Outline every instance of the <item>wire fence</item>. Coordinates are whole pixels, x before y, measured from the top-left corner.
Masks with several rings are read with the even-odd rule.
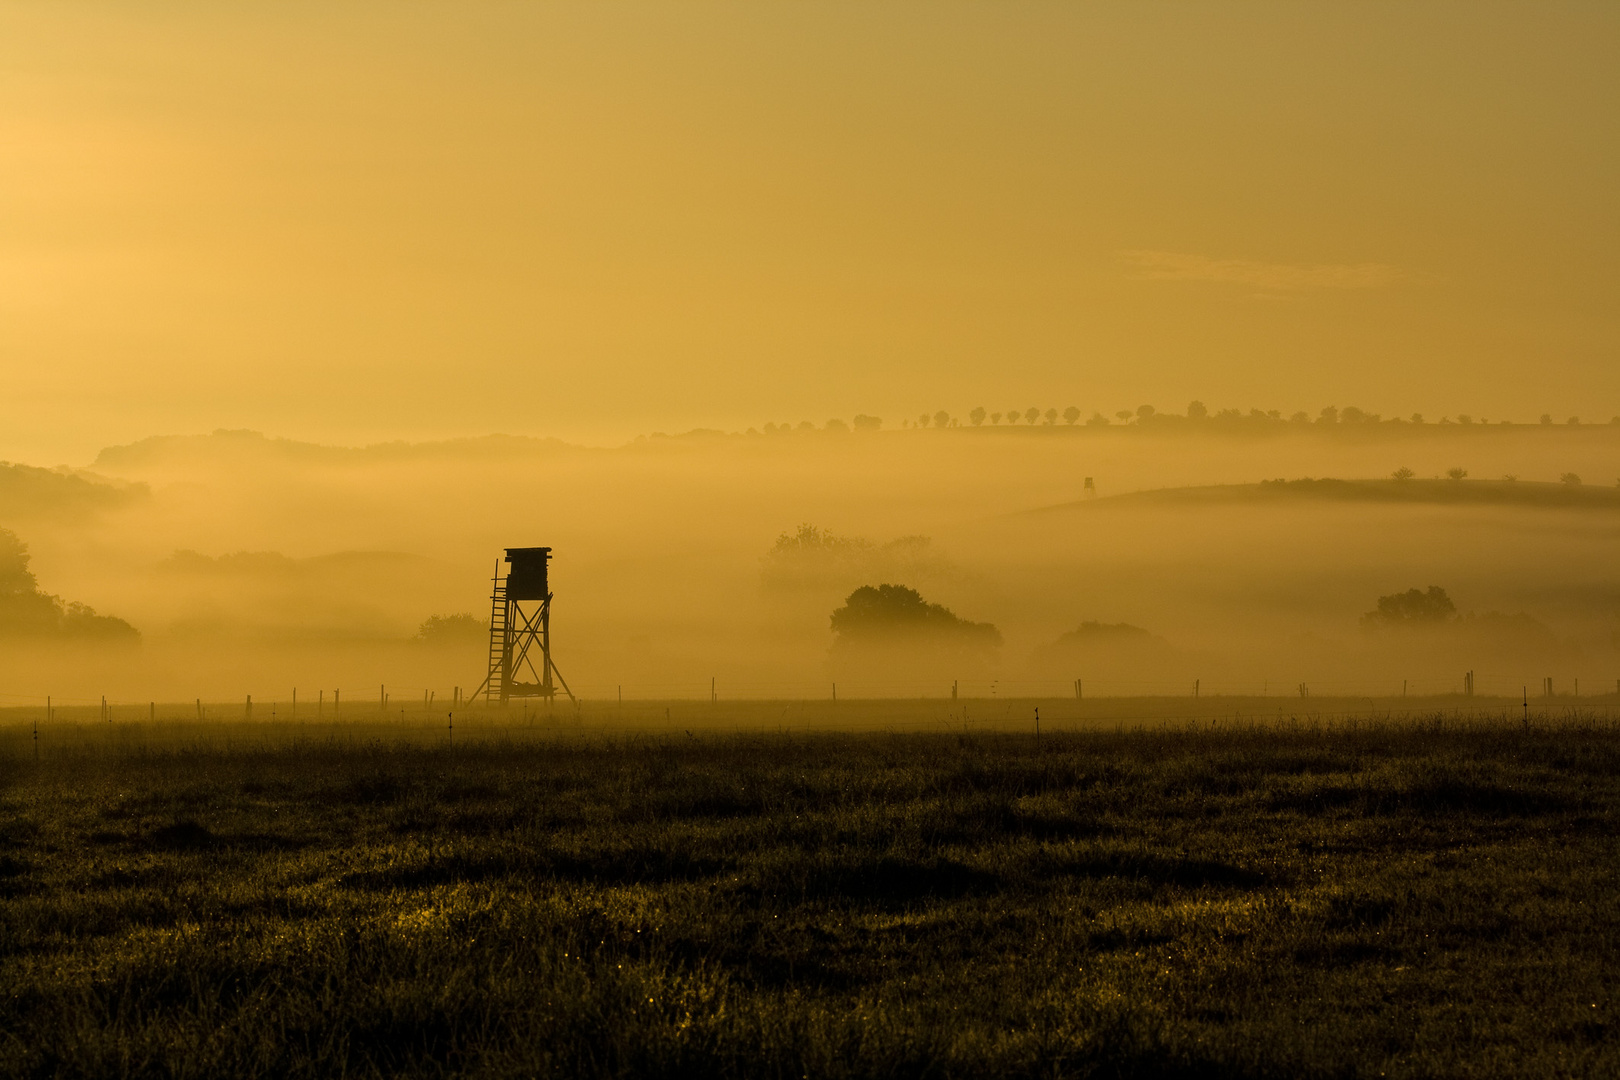
[[[1502,672],[1466,672],[1454,677],[1441,676],[1284,678],[1134,679],[1112,677],[931,679],[769,679],[715,675],[699,679],[626,682],[587,681],[574,686],[574,699],[588,703],[733,702],[977,701],[986,703],[1060,700],[1080,702],[1125,699],[1204,700],[1259,699],[1305,709],[1312,701],[1362,699],[1383,703],[1443,698],[1540,704],[1620,702],[1620,679],[1589,673],[1555,676]],[[0,708],[109,709],[128,719],[137,708],[172,716],[189,709],[194,718],[355,715],[480,708],[489,703],[471,697],[471,687],[376,683],[361,687],[255,687],[227,697],[214,691],[175,701],[174,695],[53,693],[48,689],[0,689]],[[573,703],[561,690],[554,708]]]
[[[1514,699],[1455,696],[1422,698],[1366,697],[1267,698],[1258,696],[1055,698],[903,698],[695,700],[691,698],[516,700],[506,703],[424,704],[419,698],[382,707],[376,702],[320,708],[281,702],[182,702],[79,701],[0,705],[0,727],[126,731],[168,729],[257,731],[268,735],[288,730],[419,740],[490,734],[521,737],[569,732],[644,731],[768,731],[857,730],[1038,733],[1080,730],[1356,722],[1570,720],[1578,717],[1608,721],[1620,716],[1620,699],[1572,698]]]

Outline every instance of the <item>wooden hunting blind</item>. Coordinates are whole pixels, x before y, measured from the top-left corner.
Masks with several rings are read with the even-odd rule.
[[[505,560],[511,567],[505,583],[505,592],[508,599],[543,601],[550,599],[548,584],[548,567],[551,549],[547,547],[507,548]]]
[[[548,568],[552,549],[548,547],[505,548],[505,561],[510,568],[504,577],[497,560],[492,590],[488,666],[485,679],[473,696],[483,693],[488,701],[506,702],[512,698],[554,698],[559,684],[572,701],[572,693],[552,660],[549,623],[552,594],[549,589]]]

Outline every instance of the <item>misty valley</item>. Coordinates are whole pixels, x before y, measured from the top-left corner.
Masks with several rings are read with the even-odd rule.
[[[157,438],[105,450],[85,469],[0,464],[0,690],[6,702],[282,700],[346,688],[357,701],[382,686],[402,700],[470,691],[483,674],[490,582],[505,547],[543,542],[555,551],[553,626],[558,667],[581,698],[810,698],[848,698],[1220,695],[1382,697],[1463,693],[1483,695],[1612,695],[1620,669],[1620,577],[1612,558],[1619,519],[1620,426],[1244,422],[1153,415],[1125,424],[991,424],[871,430],[877,421],[651,437],[610,449],[510,437],[349,448],[311,445],[244,432]],[[1417,617],[1375,617],[1382,598],[1438,587],[1450,607]],[[854,611],[873,590],[904,590],[909,609]]]

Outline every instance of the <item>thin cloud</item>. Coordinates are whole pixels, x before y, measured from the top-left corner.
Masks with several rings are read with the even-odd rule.
[[[1397,268],[1377,263],[1306,265],[1281,264],[1231,259],[1217,259],[1195,254],[1135,250],[1122,253],[1136,278],[1153,280],[1204,281],[1245,285],[1268,290],[1291,291],[1330,289],[1369,289],[1387,287],[1403,280],[1408,276]]]

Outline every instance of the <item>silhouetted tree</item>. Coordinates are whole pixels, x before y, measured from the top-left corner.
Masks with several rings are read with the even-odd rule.
[[[1134,414],[1131,410],[1118,410],[1115,415],[1120,420],[1128,422],[1133,418]]]
[[[1404,592],[1379,597],[1375,611],[1366,613],[1362,618],[1363,625],[1434,625],[1454,618],[1458,614],[1455,605],[1444,589],[1432,585],[1425,591],[1414,588]]]
[[[766,557],[795,556],[810,552],[842,551],[870,547],[870,542],[860,539],[842,537],[809,523],[802,523],[793,533],[785,532],[779,535]]]
[[[861,414],[854,417],[853,426],[856,431],[876,431],[881,428],[882,420],[878,417]]]
[[[63,606],[60,632],[65,638],[113,643],[132,643],[140,638],[139,631],[126,621],[118,617],[98,615],[90,606],[75,602],[68,602]]]
[[[37,592],[37,580],[28,567],[30,557],[27,547],[16,534],[0,528],[0,597],[7,597]]]
[[[1415,472],[1410,468],[1404,466],[1397,469],[1391,474],[1393,479],[1397,481],[1409,481],[1415,476]]]
[[[985,409],[981,406],[976,406],[969,414],[970,420],[974,427],[981,426],[985,419],[987,414]]]
[[[875,545],[863,538],[840,536],[809,523],[802,523],[795,531],[781,533],[762,559],[761,574],[766,584],[774,588],[795,587],[816,583],[827,577],[839,578],[845,571],[860,566],[870,555]]]
[[[825,430],[833,432],[847,432],[849,429],[848,425],[842,420],[837,418],[833,418],[826,421]]]
[[[1087,426],[1108,426],[1110,422],[1109,418],[1099,412],[1094,412],[1091,418],[1086,421]]]
[[[1317,422],[1324,424],[1334,424],[1338,423],[1339,417],[1339,410],[1333,406],[1328,406],[1321,410]]]
[[[924,413],[919,415],[918,422],[918,426],[923,427],[928,427],[930,420],[929,414]]]
[[[1045,421],[1048,426],[1054,426],[1058,417],[1058,412],[1056,408],[1049,408],[1044,414]]]
[[[1208,411],[1205,405],[1200,401],[1195,400],[1190,402],[1187,408],[1187,417],[1192,420],[1201,420],[1207,418]]]
[[[999,645],[1002,637],[993,625],[963,620],[941,605],[925,601],[916,590],[900,585],[883,584],[876,587],[863,586],[851,593],[844,604],[830,615],[830,627],[841,641],[880,641],[910,638],[943,638],[965,640],[987,645]]]
[[[902,577],[912,580],[932,580],[951,571],[951,563],[926,536],[907,535],[879,544],[859,536],[842,536],[807,523],[792,532],[782,533],[761,559],[760,572],[763,583],[773,589],[848,589],[853,581]]]
[[[488,641],[489,627],[487,620],[480,620],[468,612],[450,615],[433,615],[422,623],[413,641],[418,644],[434,647],[474,646]]]
[[[991,415],[992,424],[998,425],[1001,421],[1003,414],[1000,412],[996,412]]]
[[[1009,424],[1015,424],[1019,421],[1021,414],[1018,409],[1011,409],[1006,414],[1007,420]]]
[[[949,413],[943,410],[939,410],[933,417],[935,426],[939,428],[945,428],[949,425],[951,418]]]
[[[1156,410],[1150,405],[1142,405],[1137,408],[1136,415],[1139,421],[1145,422],[1151,419],[1154,415]]]
[[[1460,481],[1468,476],[1468,472],[1465,468],[1459,467],[1453,467],[1447,470],[1446,474],[1448,478],[1454,481]]]
[[[1066,424],[1073,426],[1079,419],[1082,414],[1080,409],[1076,406],[1072,405],[1065,409],[1063,414]]]
[[[1580,486],[1582,483],[1580,476],[1572,472],[1567,472],[1561,475],[1560,479],[1563,484],[1570,486]]]
[[[89,606],[78,603],[64,603],[59,597],[40,591],[35,577],[28,567],[30,559],[26,545],[12,532],[0,528],[0,635],[39,638],[66,638],[111,641],[135,641],[140,633],[127,622],[116,617],[99,615]]]
[[[13,533],[0,528],[0,634],[29,637],[54,635],[59,628],[62,615],[62,607],[59,598],[38,591],[36,578],[28,568],[30,557],[25,544]]]
[[[1032,425],[1036,423],[1040,416],[1040,410],[1036,407],[1030,407],[1025,411],[1024,416],[1028,424]]]

